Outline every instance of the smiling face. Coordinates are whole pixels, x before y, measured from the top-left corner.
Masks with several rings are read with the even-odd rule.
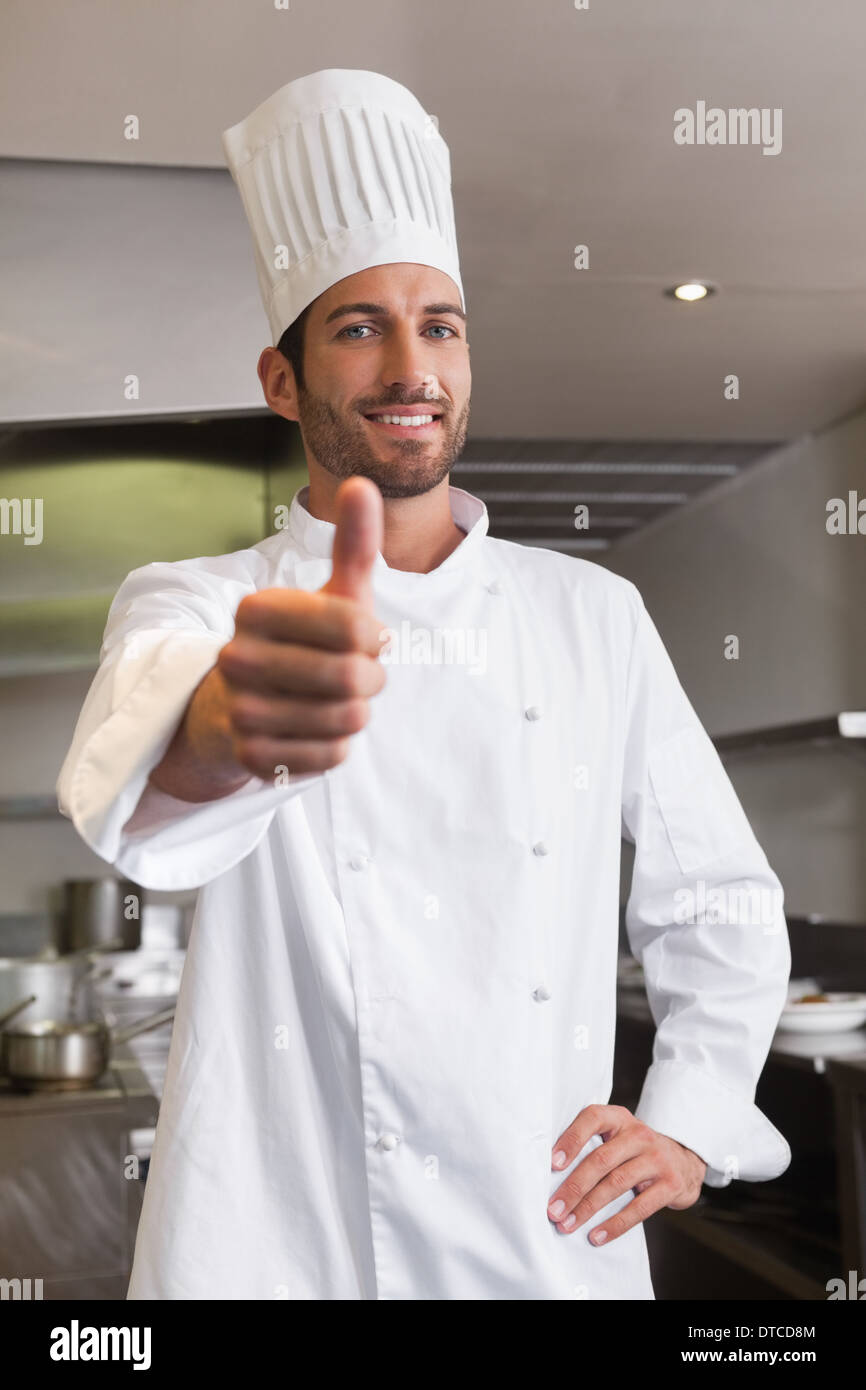
[[[291,370],[276,349],[265,349],[258,368],[268,402],[279,414],[299,422],[311,472],[317,466],[339,480],[357,474],[372,478],[384,497],[410,497],[428,492],[446,478],[464,446],[468,424],[471,382],[468,345],[458,290],[449,276],[431,267],[414,263],[395,263],[368,269],[341,280],[311,304],[304,330],[304,386],[297,387]]]

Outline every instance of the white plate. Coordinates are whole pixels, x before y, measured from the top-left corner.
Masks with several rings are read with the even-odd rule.
[[[789,1001],[783,1010],[778,1025],[778,1030],[805,1033],[826,1033],[847,1031],[861,1027],[866,1021],[866,995],[858,993],[828,993],[828,1002],[798,1003]]]

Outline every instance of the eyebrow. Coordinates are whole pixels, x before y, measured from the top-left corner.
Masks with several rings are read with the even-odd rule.
[[[325,323],[327,324],[340,317],[355,313],[365,314],[371,316],[390,317],[389,312],[386,307],[378,304],[366,302],[348,303],[335,308],[327,317]],[[462,309],[456,305],[448,303],[437,303],[424,306],[422,314],[426,316],[433,315],[453,314],[465,322],[466,316]]]

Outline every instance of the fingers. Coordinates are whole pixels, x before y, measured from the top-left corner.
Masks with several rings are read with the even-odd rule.
[[[360,651],[376,659],[381,650],[385,628],[370,610],[343,596],[288,589],[265,589],[246,596],[239,605],[236,616],[236,636],[248,634],[283,642],[291,642],[336,651]]]
[[[288,589],[261,590],[245,597],[237,607],[234,637],[221,649],[216,662],[224,683],[223,710],[235,761],[266,781],[286,769],[291,773],[322,772],[346,759],[353,736],[366,726],[370,713],[367,701],[382,689],[387,677],[379,657],[389,633],[373,612],[372,571],[383,543],[383,502],[378,488],[368,478],[348,478],[337,491],[337,512],[331,580],[317,593]]]
[[[609,1242],[677,1198],[682,1185],[675,1160],[676,1145],[639,1120],[622,1106],[594,1105],[584,1108],[555,1144],[552,1168],[566,1168],[594,1134],[600,1134],[607,1140],[582,1158],[548,1201],[548,1217],[566,1234],[577,1230],[607,1205],[631,1190],[633,1199],[588,1234],[593,1245]]]
[[[607,1239],[611,1239],[614,1223],[619,1233],[667,1204],[674,1191],[673,1185],[659,1167],[654,1154],[642,1152],[631,1157],[620,1157],[604,1175],[581,1178],[580,1182],[567,1181],[551,1197],[548,1207],[548,1216],[562,1232],[569,1233],[581,1227],[606,1206],[629,1192],[645,1194],[621,1208],[622,1218],[619,1213],[602,1223]],[[600,1227],[590,1233],[590,1240],[595,1244],[604,1242],[597,1240]],[[578,1174],[583,1167],[582,1162],[574,1172]]]
[[[232,726],[238,736],[249,738],[261,736],[266,738],[312,740],[343,738],[360,731],[369,721],[370,707],[366,699],[323,700],[300,697],[265,697],[247,691],[229,693],[228,702]]]
[[[554,1147],[552,1166],[557,1169],[567,1167],[594,1134],[605,1136],[616,1133],[625,1125],[635,1123],[635,1117],[625,1107],[605,1104],[592,1104],[581,1110],[573,1122],[561,1135]]]
[[[378,552],[382,550],[384,525],[382,495],[371,479],[355,476],[342,483],[336,494],[337,516],[332,558],[333,564],[332,576],[321,592],[353,599],[369,612],[373,611],[372,586],[372,571]]]
[[[351,738],[318,740],[302,739],[275,739],[259,735],[251,737],[235,735],[232,740],[234,756],[239,763],[264,781],[273,781],[284,768],[292,774],[300,774],[324,772],[342,762],[348,755],[351,745]]]
[[[277,643],[253,636],[243,636],[226,645],[218,655],[217,664],[229,686],[245,691],[315,696],[338,700],[371,697],[382,689],[386,681],[385,669],[380,662],[359,651],[330,652],[289,642]]]
[[[351,736],[365,727],[370,715],[369,698],[383,688],[387,677],[382,663],[361,651],[327,651],[322,648],[275,641],[244,632],[222,648],[216,661],[224,686],[223,704],[234,762],[267,782],[284,773],[299,774],[325,772],[345,760],[351,745]]]
[[[596,1148],[581,1160],[550,1198],[548,1204],[548,1215],[556,1222],[562,1222],[567,1214],[590,1193],[594,1193],[609,1177],[612,1172],[643,1153],[640,1143],[629,1139],[628,1134]],[[619,1193],[627,1189],[619,1187]],[[613,1191],[610,1200],[617,1192]]]

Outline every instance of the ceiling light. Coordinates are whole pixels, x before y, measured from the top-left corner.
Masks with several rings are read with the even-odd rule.
[[[664,292],[670,296],[684,302],[694,302],[704,299],[715,292],[714,287],[704,282],[690,281],[670,288]]]

